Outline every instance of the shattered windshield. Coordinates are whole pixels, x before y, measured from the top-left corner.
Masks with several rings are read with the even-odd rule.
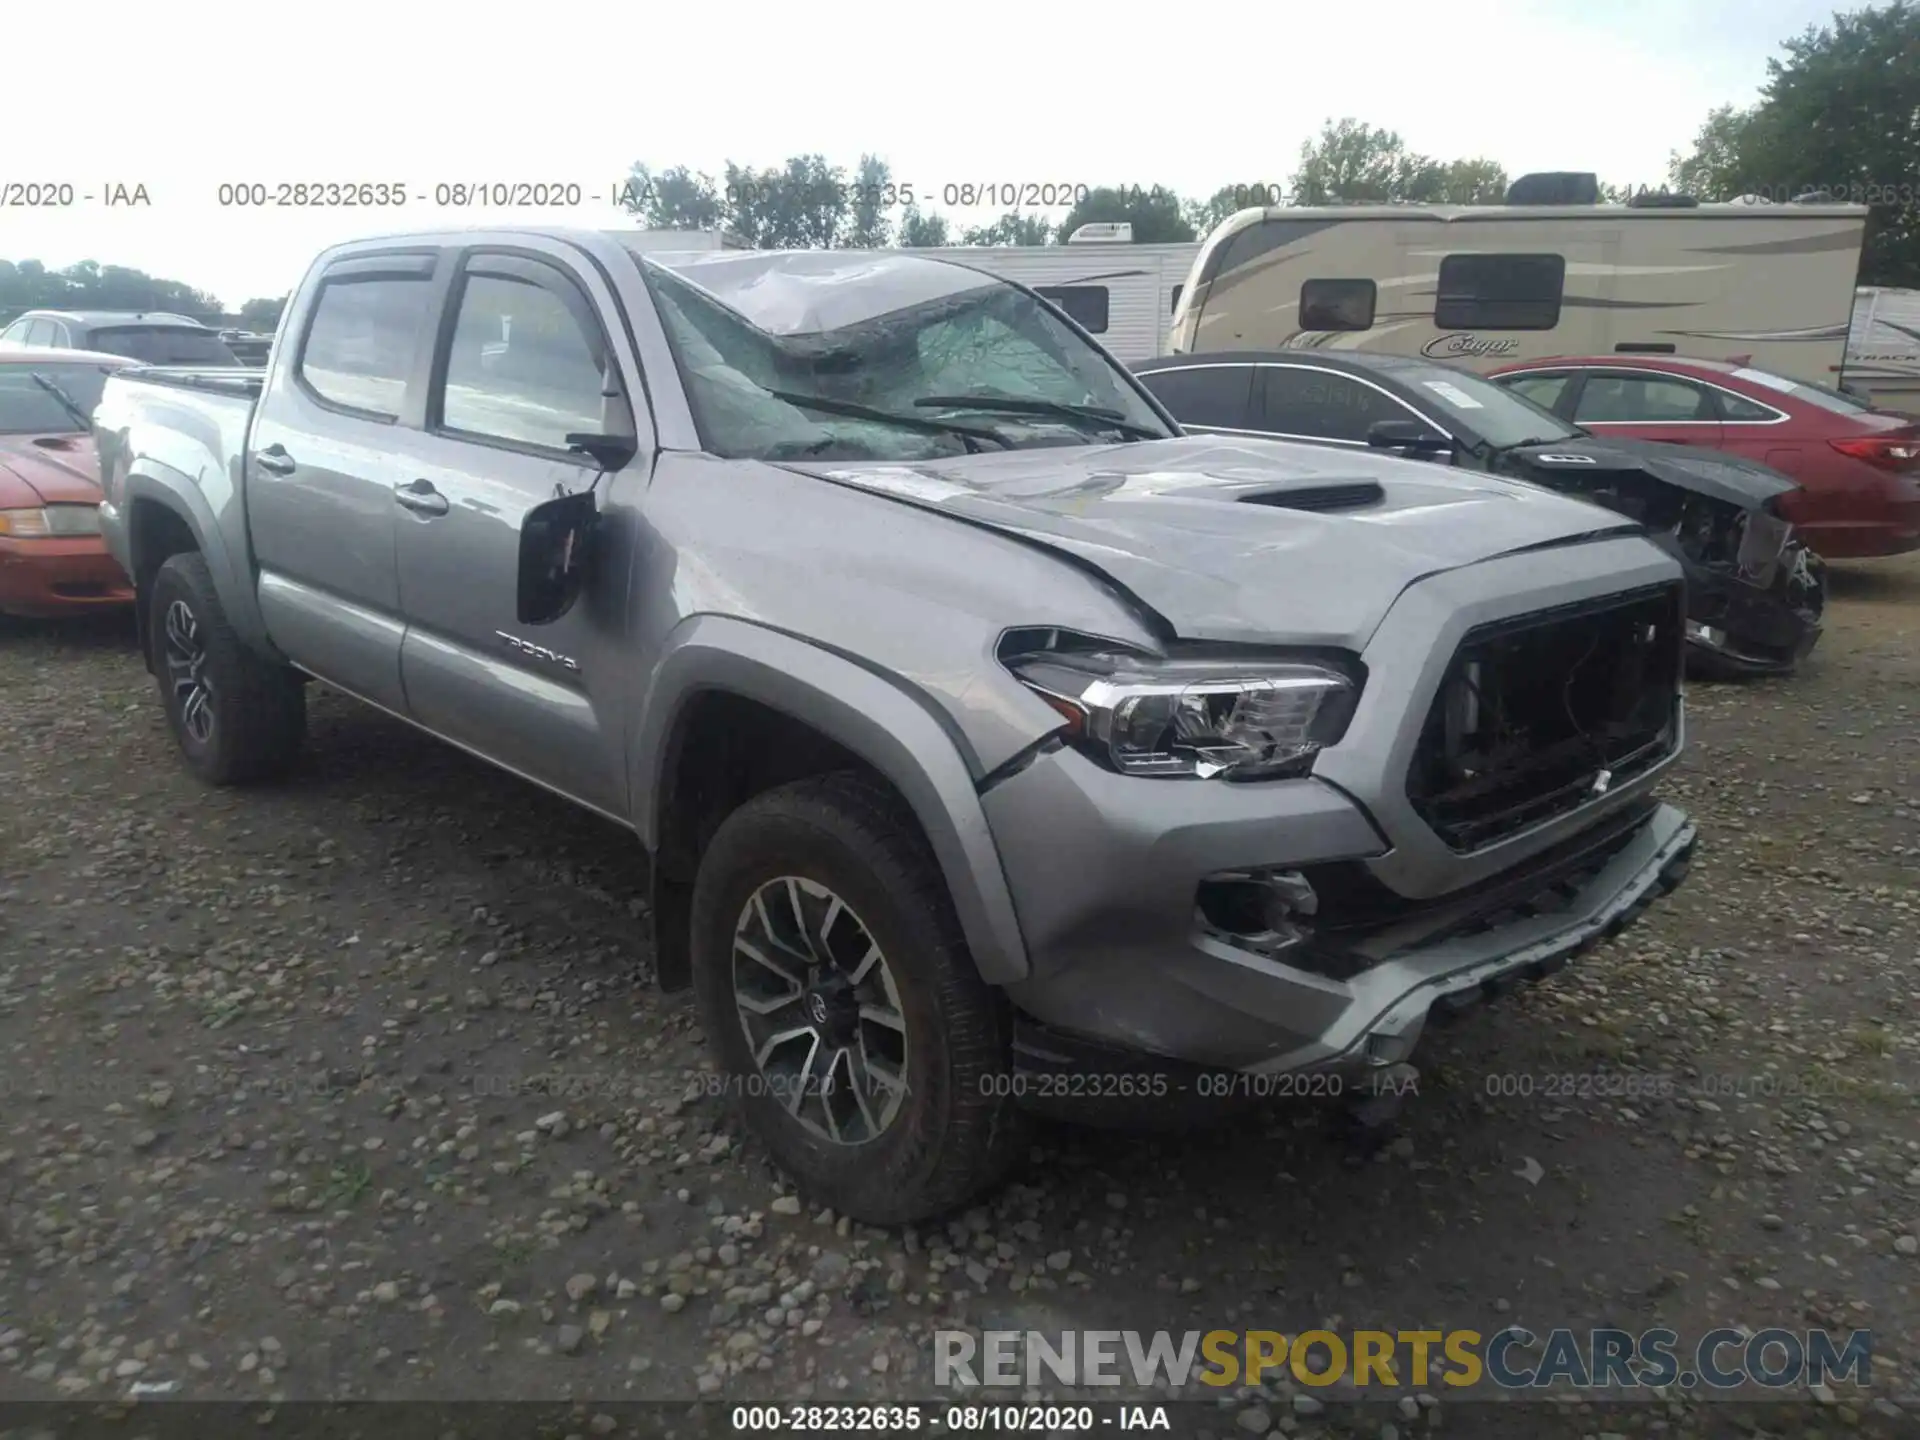
[[[705,450],[727,457],[913,460],[988,449],[1100,443],[1173,434],[1123,372],[1033,296],[980,272],[919,257],[850,252],[734,253],[640,259],[679,366]]]

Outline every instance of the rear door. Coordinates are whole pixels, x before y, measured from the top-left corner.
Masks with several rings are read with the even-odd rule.
[[[245,494],[253,550],[260,569],[259,595],[270,636],[289,658],[323,679],[396,713],[406,713],[399,666],[402,634],[395,549],[395,464],[405,417],[423,403],[423,358],[430,352],[436,250],[412,250],[344,258],[320,276],[300,334],[288,336],[289,357],[269,378],[249,440]]]
[[[1610,369],[1598,367],[1582,370],[1573,400],[1572,422],[1601,436],[1612,434],[1640,440],[1718,448],[1722,439],[1719,412],[1710,387],[1682,376],[1641,369]]]
[[[630,381],[601,317],[618,311],[606,282],[563,243],[525,240],[510,248],[474,248],[461,257],[440,319],[423,430],[407,436],[387,508],[397,516],[400,587],[407,623],[401,666],[412,717],[438,734],[617,819],[627,814],[623,756],[629,658],[626,630],[632,533],[606,517],[621,495],[651,472],[651,433],[636,373]],[[569,614],[547,625],[522,625],[517,619],[518,545],[523,517],[546,500],[596,485],[595,464],[567,447],[569,434],[637,434],[649,438],[622,475],[598,478],[603,524],[588,588]]]

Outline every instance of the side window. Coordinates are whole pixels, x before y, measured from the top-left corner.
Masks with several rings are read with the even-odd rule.
[[[557,451],[566,451],[568,434],[627,432],[632,427],[604,341],[584,299],[558,269],[528,261],[487,261],[477,260],[461,282],[457,315],[438,408],[438,425],[446,431]]]
[[[1239,429],[1249,428],[1248,413],[1252,382],[1252,368],[1244,365],[1209,365],[1165,370],[1137,377],[1185,427]]]
[[[47,320],[35,320],[28,325],[24,344],[37,347],[50,346],[52,342],[53,324]]]
[[[397,419],[415,360],[417,340],[432,294],[431,280],[424,274],[413,276],[374,275],[323,280],[300,352],[297,374],[302,382],[322,400],[356,412]]]
[[[1372,328],[1378,292],[1372,279],[1310,279],[1302,283],[1299,304],[1299,328],[1310,331],[1361,331]]]
[[[1258,428],[1274,433],[1365,444],[1370,425],[1383,420],[1422,422],[1405,404],[1349,376],[1297,366],[1271,365],[1261,368],[1255,422]]]
[[[1551,330],[1558,324],[1565,278],[1565,258],[1557,254],[1457,254],[1444,257],[1439,265],[1434,324],[1442,329]]]
[[[1073,285],[1069,286],[1035,286],[1035,292],[1053,303],[1083,329],[1092,334],[1104,334],[1108,328],[1110,297],[1106,286]]]
[[[46,343],[51,346],[71,349],[76,343],[75,338],[68,326],[58,322],[49,322],[49,333]]]
[[[1652,374],[1590,373],[1582,390],[1575,418],[1576,423],[1633,423],[1652,424],[1714,420],[1711,398],[1705,388],[1673,377]]]
[[[19,344],[25,343],[27,332],[33,322],[26,320],[17,320],[0,332],[0,341]]]
[[[1534,404],[1548,410],[1554,410],[1564,398],[1571,378],[1571,371],[1530,373],[1508,377],[1495,377],[1497,382]]]
[[[1724,421],[1743,423],[1768,423],[1780,418],[1779,413],[1767,406],[1727,391],[1721,391],[1716,394],[1721,416]]]

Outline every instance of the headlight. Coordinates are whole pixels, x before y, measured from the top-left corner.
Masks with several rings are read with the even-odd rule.
[[[1158,777],[1217,776],[1234,780],[1270,779],[1306,773],[1316,753],[1342,736],[1358,696],[1355,680],[1331,666],[1307,661],[1155,658],[1115,649],[1048,649],[1004,656],[1010,671],[1067,718],[1070,741],[1124,774]]]
[[[26,539],[92,535],[100,534],[100,525],[97,505],[73,504],[58,504],[36,509],[0,510],[0,535]]]

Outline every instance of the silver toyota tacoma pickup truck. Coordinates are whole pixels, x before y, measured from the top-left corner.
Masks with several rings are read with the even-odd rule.
[[[649,861],[653,965],[665,987],[692,985],[708,1040],[768,1150],[821,1203],[880,1224],[941,1213],[982,1192],[1010,1163],[1023,1105],[1251,1090],[1298,1073],[1361,1078],[1403,1065],[1427,1021],[1563,965],[1682,879],[1696,832],[1653,792],[1683,747],[1681,572],[1631,520],[1521,482],[1282,442],[1184,435],[1151,395],[1069,318],[1026,288],[913,252],[639,254],[634,235],[515,229],[422,234],[341,245],[319,256],[288,306],[264,373],[148,369],[111,378],[96,416],[109,544],[136,584],[147,661],[187,765],[214,785],[266,781],[296,761],[309,679],[342,690],[633,830]]]

